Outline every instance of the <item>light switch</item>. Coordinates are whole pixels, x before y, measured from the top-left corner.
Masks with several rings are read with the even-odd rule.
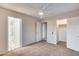
[[[52,33],[53,35],[53,32]]]

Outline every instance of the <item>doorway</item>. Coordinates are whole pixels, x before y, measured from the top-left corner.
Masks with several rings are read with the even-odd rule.
[[[46,41],[47,39],[47,23],[45,22],[43,23],[42,24],[42,40]]]
[[[58,29],[59,41],[67,42],[66,41],[66,25],[59,25]]]
[[[12,50],[18,48],[22,46],[22,20],[18,18],[10,17],[8,17],[8,50]]]
[[[67,20],[65,19],[61,20],[58,20],[57,25],[57,44],[62,46],[65,47],[66,47],[67,39],[67,28],[66,30],[67,26]]]

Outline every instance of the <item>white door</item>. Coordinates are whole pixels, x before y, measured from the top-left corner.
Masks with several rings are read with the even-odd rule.
[[[36,42],[37,42],[41,40],[41,22],[36,22]]]
[[[22,39],[21,34],[21,19],[12,17],[8,17],[8,50],[11,50],[21,47],[21,37]]]
[[[74,50],[79,52],[79,17],[75,17],[75,18],[68,19],[67,30],[67,47]]]

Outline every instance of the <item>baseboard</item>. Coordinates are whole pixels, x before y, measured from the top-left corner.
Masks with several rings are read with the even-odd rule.
[[[22,46],[24,47],[32,45],[42,41],[44,40],[40,40],[40,41],[35,42],[27,44],[28,45]]]

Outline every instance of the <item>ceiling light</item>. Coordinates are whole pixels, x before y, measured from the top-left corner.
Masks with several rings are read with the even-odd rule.
[[[43,15],[44,13],[43,12],[39,12],[39,15]]]

